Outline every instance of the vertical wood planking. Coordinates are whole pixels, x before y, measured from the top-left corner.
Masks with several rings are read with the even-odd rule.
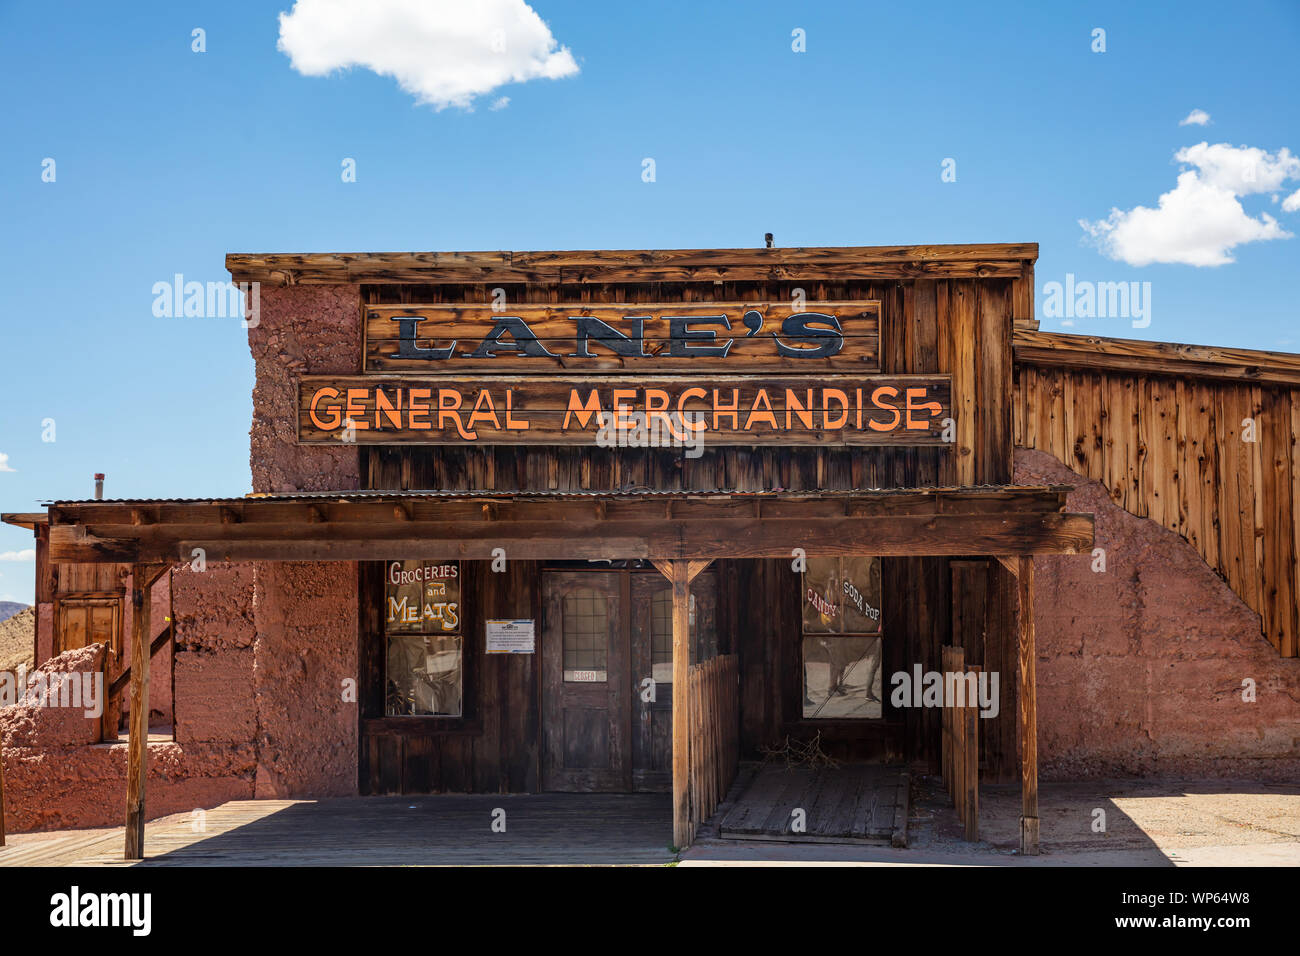
[[[1300,585],[1296,557],[1300,550],[1300,484],[1295,445],[1300,419],[1296,390],[1234,381],[1029,366],[1017,369],[1017,444],[1049,452],[1082,475],[1101,481],[1116,504],[1182,535],[1260,617],[1263,632],[1285,657],[1300,656],[1300,616],[1295,609]],[[1244,441],[1242,420],[1253,420],[1256,441]]]

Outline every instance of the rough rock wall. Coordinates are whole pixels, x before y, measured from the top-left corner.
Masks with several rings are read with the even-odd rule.
[[[356,679],[357,579],[355,563],[258,563],[255,567],[254,693],[257,711],[257,797],[352,794],[357,791],[357,705],[342,701],[343,679]],[[257,366],[250,454],[255,492],[350,490],[360,488],[358,449],[297,445],[297,384],[302,375],[330,373],[353,374],[361,370],[360,291],[357,285],[338,286],[295,286],[262,290],[260,323],[249,331],[250,348]]]
[[[356,679],[357,577],[355,563],[260,563],[210,564],[202,574],[180,566],[172,579],[177,648],[175,659],[175,742],[149,744],[147,804],[148,818],[250,797],[347,795],[357,793],[357,704],[344,701],[344,679]],[[358,286],[263,288],[259,324],[248,332],[256,369],[250,451],[254,491],[342,490],[359,488],[358,450],[302,446],[296,444],[296,381],[306,373],[354,373],[361,369]],[[88,745],[82,735],[65,726],[36,740],[18,738],[4,750],[9,830],[121,825],[125,813],[126,745]],[[167,664],[162,653],[154,659],[152,709],[170,698],[162,686]],[[155,591],[155,628],[165,627],[164,583]],[[6,712],[3,727],[16,719]]]
[[[355,682],[357,675],[357,569],[355,563],[259,563],[256,577],[255,618],[257,635],[254,653],[254,689],[258,717],[256,797],[273,798],[350,795],[357,794],[358,734]]]
[[[1096,546],[1105,552],[1105,572],[1094,572],[1088,555],[1036,558],[1036,609],[1039,753],[1041,773],[1046,780],[1106,775],[1148,774],[1293,780],[1300,774],[1300,660],[1283,658],[1259,637],[1260,620],[1182,537],[1116,506],[1100,483],[1083,478],[1044,452],[1016,449],[1014,481],[1024,484],[1073,484],[1068,510],[1096,514]],[[1244,680],[1254,681],[1256,702],[1243,701]]]
[[[359,488],[359,456],[356,447],[298,446],[297,441],[297,384],[301,375],[330,373],[353,374],[361,370],[360,291],[358,286],[296,286],[262,289],[260,296],[261,312],[258,326],[249,329],[249,345],[257,367],[249,448],[254,492],[284,492],[353,489]]]

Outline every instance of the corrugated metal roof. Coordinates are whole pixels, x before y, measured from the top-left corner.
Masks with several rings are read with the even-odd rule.
[[[1072,490],[1070,485],[991,485],[949,486],[867,488],[847,490],[795,490],[776,488],[759,491],[705,490],[672,490],[633,488],[616,491],[531,491],[473,490],[335,490],[276,493],[251,493],[241,497],[213,497],[138,499],[85,499],[45,501],[42,506],[119,505],[141,505],[192,504],[235,505],[259,500],[300,501],[326,499],[340,501],[386,498],[493,498],[508,499],[519,498],[564,499],[670,497],[678,498],[799,497],[850,497],[864,495],[894,495],[1015,491],[1037,491],[1060,492]]]

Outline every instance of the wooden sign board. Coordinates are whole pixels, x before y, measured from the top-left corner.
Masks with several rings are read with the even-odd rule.
[[[799,445],[942,445],[951,440],[951,377],[931,375],[825,376],[816,377],[706,376],[647,377],[595,375],[572,380],[548,376],[509,376],[468,379],[307,376],[299,382],[298,433],[300,444],[366,444],[599,445],[628,447],[790,444]]]
[[[422,374],[610,372],[624,374],[657,373],[858,373],[879,371],[879,301],[759,303],[732,302],[644,304],[504,305],[476,304],[396,306],[369,306],[364,309],[364,370],[368,372],[418,372]]]

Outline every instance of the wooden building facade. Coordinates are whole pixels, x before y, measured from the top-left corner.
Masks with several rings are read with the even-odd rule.
[[[364,794],[396,793],[672,790],[677,846],[717,801],[737,760],[789,740],[816,739],[827,754],[849,760],[942,761],[942,708],[898,705],[888,675],[942,671],[946,647],[962,648],[965,666],[1000,675],[1000,710],[980,731],[983,779],[1021,781],[1025,794],[1024,847],[1037,847],[1032,575],[1034,554],[1087,554],[1093,546],[1092,515],[1066,513],[1064,488],[1013,485],[1013,450],[1027,400],[1013,386],[1017,333],[1032,331],[1034,244],[972,246],[681,251],[228,256],[233,280],[261,284],[263,303],[279,294],[287,318],[268,321],[282,354],[307,352],[290,381],[274,379],[259,360],[254,422],[274,438],[254,452],[254,495],[220,500],[58,502],[34,517],[45,565],[80,563],[133,568],[128,857],[142,852],[150,632],[148,588],[163,570],[201,550],[209,561],[354,563],[357,599],[357,789]],[[312,362],[314,297],[321,290],[351,306],[352,329],[330,328],[331,359]],[[289,488],[259,478],[258,455],[272,455]],[[853,702],[838,701],[858,665]]]

